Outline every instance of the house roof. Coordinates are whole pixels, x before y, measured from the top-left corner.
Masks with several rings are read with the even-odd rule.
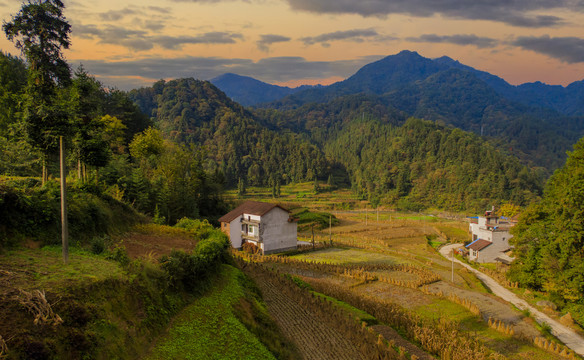
[[[469,249],[476,250],[474,251],[479,251],[487,247],[493,243],[489,241],[482,239],[478,239],[466,246]]]
[[[508,265],[510,264],[516,259],[503,253],[502,253],[498,255],[498,257],[494,260]]]
[[[239,216],[245,213],[248,214],[261,216],[265,214],[274,208],[277,207],[287,212],[289,212],[288,210],[280,206],[280,205],[262,202],[252,201],[246,201],[217,220],[220,222],[230,222]]]

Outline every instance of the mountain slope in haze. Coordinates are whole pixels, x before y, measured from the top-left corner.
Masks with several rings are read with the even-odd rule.
[[[260,106],[282,109],[296,108],[310,102],[326,102],[340,96],[362,93],[379,95],[398,90],[424,80],[436,73],[453,69],[471,73],[478,79],[484,82],[505,99],[532,107],[553,110],[565,116],[577,116],[584,115],[584,81],[577,81],[566,87],[555,85],[548,85],[540,82],[528,83],[517,86],[511,85],[501,78],[484,71],[478,70],[445,56],[435,59],[424,58],[417,53],[405,50],[395,55],[391,55],[377,61],[364,66],[353,75],[345,80],[320,88],[303,90],[287,96],[272,103]]]
[[[364,94],[370,98],[378,96],[386,107],[420,118],[435,121],[498,139],[503,145],[511,149],[529,165],[545,167],[548,174],[565,162],[565,153],[584,133],[584,116],[572,116],[584,110],[584,82],[576,82],[565,88],[560,86],[549,86],[542,84],[526,84],[517,87],[509,84],[502,79],[486,72],[477,70],[446,57],[433,60],[425,58],[414,52],[404,51],[366,65],[346,80],[318,89],[310,89],[293,94],[265,106],[269,108],[296,112],[312,103],[326,103],[342,98]]]
[[[584,81],[576,81],[566,87],[559,85],[550,85],[540,82],[526,83],[516,86],[510,84],[501,78],[484,71],[478,70],[454,60],[446,56],[433,60],[436,62],[454,68],[469,71],[482,80],[505,98],[528,106],[555,110],[563,115],[572,116],[580,116],[584,115]]]
[[[315,102],[320,103],[329,101],[340,96],[362,93],[380,95],[426,78],[430,75],[450,68],[445,65],[436,63],[419,55],[418,53],[404,50],[398,54],[390,56],[364,66],[353,75],[345,80],[320,88],[303,90],[272,103],[264,106],[272,108],[285,109],[293,109],[308,103]]]
[[[262,103],[267,103],[308,88],[312,88],[312,86],[302,86],[294,88],[278,86],[266,83],[250,77],[230,73],[226,73],[210,80],[210,82],[226,94],[233,100],[244,106],[250,106]]]

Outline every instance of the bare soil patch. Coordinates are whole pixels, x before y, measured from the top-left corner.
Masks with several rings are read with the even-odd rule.
[[[196,244],[196,240],[187,234],[183,235],[175,234],[151,234],[136,232],[125,235],[120,244],[127,249],[126,250],[130,258],[134,259],[139,258],[150,257],[157,258],[163,255],[168,255],[174,249],[180,249],[188,252],[193,250]]]

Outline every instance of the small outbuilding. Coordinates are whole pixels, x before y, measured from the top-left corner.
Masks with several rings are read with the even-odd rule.
[[[297,223],[288,210],[279,205],[275,204],[253,201],[246,201],[236,208],[220,218],[221,230],[229,236],[232,246],[236,249],[241,249],[244,243],[251,243],[257,246],[261,250],[263,254],[267,254],[289,250],[297,248]]]

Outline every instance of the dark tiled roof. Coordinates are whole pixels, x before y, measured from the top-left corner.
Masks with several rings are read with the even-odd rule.
[[[483,249],[492,244],[490,241],[482,239],[479,239],[468,245],[467,246],[468,249],[473,249],[471,250],[479,251]]]
[[[217,220],[220,222],[230,222],[239,216],[245,213],[255,215],[261,216],[265,214],[274,208],[278,207],[285,211],[290,212],[288,210],[278,205],[269,203],[253,201],[247,201],[242,204],[220,218]]]

